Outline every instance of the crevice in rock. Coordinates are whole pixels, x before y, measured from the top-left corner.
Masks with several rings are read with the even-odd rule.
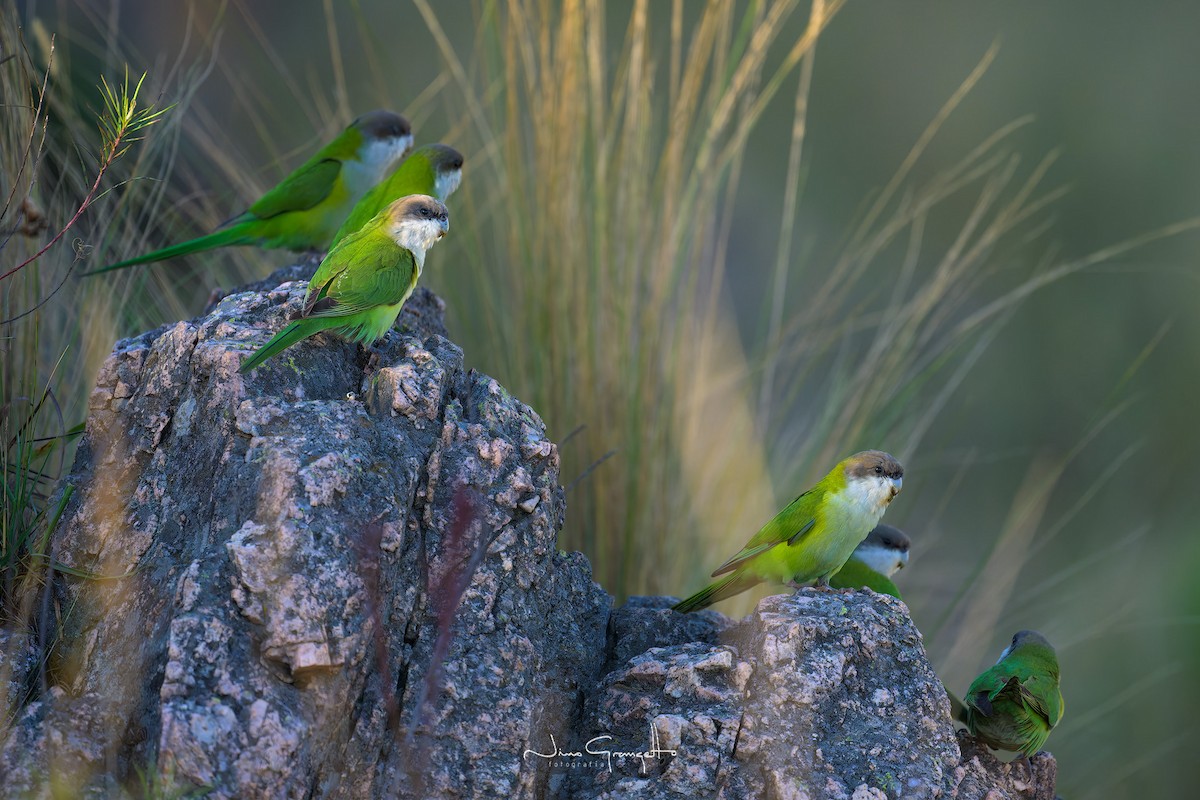
[[[745,715],[744,713],[739,716],[738,728],[734,735],[734,741],[733,748],[731,753],[732,757],[736,759],[737,755],[738,747],[740,743],[745,720]],[[719,721],[716,725],[718,734],[721,732],[721,727]]]

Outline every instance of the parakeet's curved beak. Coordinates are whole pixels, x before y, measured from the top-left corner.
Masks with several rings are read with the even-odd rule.
[[[892,497],[893,497],[900,493],[901,489],[902,489],[903,477],[891,478],[892,486]]]
[[[909,560],[909,553],[905,551],[900,554],[898,564],[898,569],[903,569],[907,564]]]

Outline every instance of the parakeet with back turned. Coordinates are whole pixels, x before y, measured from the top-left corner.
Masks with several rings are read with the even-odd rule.
[[[337,137],[260,198],[244,212],[233,217],[212,233],[169,247],[102,267],[84,274],[96,274],[226,246],[249,245],[272,249],[323,251],[355,205],[411,147],[413,139],[410,126],[405,118],[389,111],[379,110],[360,116]]]
[[[686,612],[700,609],[741,592],[764,580],[797,587],[815,580],[819,589],[829,589],[829,578],[842,567],[856,547],[876,525],[889,504],[902,488],[903,468],[893,456],[880,451],[863,451],[841,461],[816,485],[796,498],[755,534],[743,549],[712,573],[713,577],[727,575],[674,606],[675,610]]]
[[[327,255],[309,284],[300,318],[289,323],[240,366],[239,372],[246,373],[293,344],[326,329],[349,340],[367,344],[382,338],[392,326],[416,285],[424,264],[426,253],[449,229],[449,216],[446,207],[437,199],[424,195],[413,195],[395,201],[358,231],[345,238]]]
[[[971,685],[961,703],[960,718],[970,733],[992,748],[1020,752],[1027,757],[1034,755],[1042,748],[1050,732],[1061,719],[1064,711],[1064,701],[1061,693],[1059,667],[1055,651],[1046,638],[1036,631],[1024,630],[1014,635],[1011,643],[1002,653],[996,664],[981,674]]]

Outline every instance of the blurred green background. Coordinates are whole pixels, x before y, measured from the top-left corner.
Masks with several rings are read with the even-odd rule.
[[[842,402],[832,387],[865,358],[860,337],[901,274],[909,238],[892,242],[864,267],[845,303],[847,328],[822,320],[829,346],[794,383],[780,376],[764,389],[765,372],[789,373],[793,361],[771,362],[770,321],[798,73],[788,72],[735,162],[734,189],[715,193],[713,219],[728,219],[727,257],[716,243],[690,251],[702,284],[711,281],[721,309],[701,320],[716,342],[712,361],[679,364],[680,350],[654,354],[645,379],[625,387],[599,367],[593,375],[610,399],[655,391],[656,370],[670,375],[687,421],[661,441],[631,441],[637,425],[579,400],[594,390],[572,365],[576,347],[605,352],[606,343],[554,328],[525,281],[557,283],[578,265],[554,257],[576,233],[560,229],[541,245],[513,245],[498,229],[569,221],[568,212],[511,200],[524,181],[546,181],[538,150],[480,152],[488,139],[478,119],[505,90],[503,38],[483,30],[507,5],[448,0],[432,4],[447,39],[440,48],[417,7],[385,0],[195,3],[24,1],[20,16],[72,44],[60,83],[90,87],[125,59],[164,103],[181,102],[179,86],[195,86],[169,122],[147,134],[177,148],[167,196],[133,251],[187,236],[237,210],[358,113],[384,105],[410,114],[419,142],[445,140],[468,154],[463,188],[452,201],[452,234],[431,258],[423,281],[449,300],[449,327],[472,365],[496,377],[545,416],[555,439],[587,426],[564,446],[564,483],[587,473],[570,492],[563,546],[585,550],[606,588],[617,594],[689,594],[777,508],[842,456],[866,446],[890,449],[907,465],[905,490],[886,517],[913,536],[913,561],[897,579],[946,684],[961,691],[1020,628],[1037,628],[1058,646],[1067,712],[1047,746],[1059,759],[1063,797],[1183,796],[1197,776],[1191,760],[1200,709],[1200,540],[1193,491],[1200,434],[1195,413],[1200,336],[1197,234],[1188,232],[1130,250],[1039,288],[1003,314],[962,376],[916,368],[914,386],[879,391],[874,417],[834,441],[809,444]],[[944,307],[946,321],[960,321],[1051,265],[1071,261],[1200,213],[1200,106],[1195,102],[1200,4],[1054,3],[850,2],[834,17],[815,48],[782,324],[798,324],[868,208],[941,109],[995,43],[999,53],[906,175],[905,187],[936,179],[1007,123],[1032,115],[1004,144],[1025,175],[1049,152],[1058,154],[1042,185],[1068,190],[986,254],[988,269]],[[244,252],[182,261],[159,277],[129,276],[122,297],[171,296],[176,304],[112,310],[110,338],[199,311],[210,288],[287,263],[286,254]],[[923,221],[914,281],[924,281],[970,220],[978,191],[953,194]],[[666,105],[671,55],[668,3],[650,4],[648,108]],[[609,2],[605,68],[616,71],[634,2]],[[806,28],[804,6],[782,20],[766,64],[777,64]],[[456,53],[484,108],[475,110],[447,66],[445,47]],[[709,417],[687,406],[705,386],[729,402]],[[583,168],[568,183],[585,204],[595,180],[598,192],[611,185]],[[650,482],[620,480],[656,458],[674,465]],[[113,213],[131,218],[148,187],[134,183]],[[555,124],[517,101],[520,131]],[[944,386],[951,387],[920,437],[913,432]],[[96,227],[99,260],[123,256]],[[531,366],[551,346],[562,369]],[[700,4],[683,3],[684,43]],[[636,353],[655,352],[646,335],[626,344]],[[607,209],[629,202],[618,194],[596,200]],[[717,389],[684,374],[711,373]],[[529,352],[496,333],[508,327]],[[634,499],[615,514],[612,497]]]

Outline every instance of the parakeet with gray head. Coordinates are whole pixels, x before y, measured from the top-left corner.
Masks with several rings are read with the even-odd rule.
[[[395,201],[358,231],[348,236],[329,252],[309,284],[300,318],[288,324],[240,366],[239,372],[246,373],[301,340],[327,330],[350,340],[368,344],[382,338],[392,326],[416,285],[424,264],[427,251],[448,231],[449,212],[439,200],[425,195],[412,195]]]
[[[811,489],[798,496],[753,536],[744,548],[712,573],[713,577],[726,575],[674,606],[675,610],[686,612],[700,609],[767,580],[797,588],[814,580],[819,589],[829,589],[829,578],[842,567],[856,547],[876,525],[890,503],[902,488],[903,466],[892,456],[883,451],[862,451],[841,461]]]
[[[857,589],[868,588],[878,593],[891,595],[900,599],[899,591],[891,579],[893,575],[908,564],[911,541],[908,536],[893,526],[882,524],[876,526],[856,548],[842,568],[830,580],[830,587],[841,589]]]
[[[96,274],[226,246],[253,245],[261,248],[320,251],[328,247],[335,233],[359,200],[380,181],[413,144],[411,126],[404,117],[389,111],[379,110],[360,116],[337,137],[260,198],[245,211],[233,217],[212,233],[169,247],[102,267],[84,274]]]
[[[432,144],[419,147],[403,160],[390,175],[375,186],[356,204],[333,238],[332,246],[360,228],[398,198],[409,195],[420,194],[433,196],[444,203],[461,183],[464,160],[463,155],[455,149],[443,144]]]

